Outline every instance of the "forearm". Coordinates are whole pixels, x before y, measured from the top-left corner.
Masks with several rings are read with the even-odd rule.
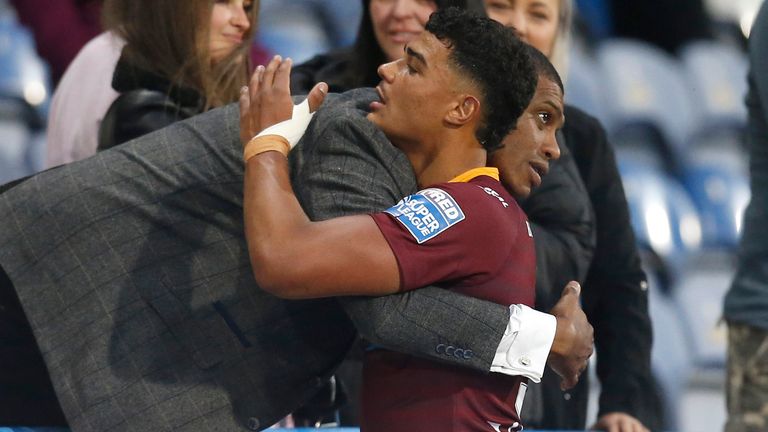
[[[247,160],[244,191],[245,232],[255,279],[262,289],[283,298],[299,299],[346,295],[383,295],[395,292],[400,288],[398,265],[391,249],[371,217],[367,215],[354,215],[317,222],[310,221],[296,197],[289,180],[287,160],[280,151],[266,151],[250,158],[248,146],[245,151]],[[263,143],[268,148],[274,144],[279,149],[282,141],[265,135],[253,144]]]
[[[261,288],[277,295],[284,293],[282,282],[287,282],[280,277],[284,263],[293,261],[295,240],[310,221],[297,201],[290,183],[287,156],[277,151],[268,151],[249,158],[246,163],[244,181],[244,228],[254,277]],[[262,137],[261,140],[268,140],[273,137]]]

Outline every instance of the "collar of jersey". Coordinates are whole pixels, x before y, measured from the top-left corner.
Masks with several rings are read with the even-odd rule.
[[[497,168],[493,167],[479,167],[467,171],[461,174],[449,181],[450,182],[468,182],[477,177],[482,176],[487,176],[499,181],[499,172]]]

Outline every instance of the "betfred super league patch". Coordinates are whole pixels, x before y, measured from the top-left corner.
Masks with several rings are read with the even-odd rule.
[[[435,188],[429,188],[407,197],[394,206],[384,211],[397,219],[411,234],[419,244],[423,243],[435,237],[460,221],[464,220],[465,215],[453,197],[443,190]]]

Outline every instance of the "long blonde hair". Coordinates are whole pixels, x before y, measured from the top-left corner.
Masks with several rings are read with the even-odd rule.
[[[205,110],[237,100],[239,88],[247,82],[250,59],[250,41],[258,19],[259,0],[254,0],[249,17],[251,26],[243,37],[244,43],[224,59],[212,64],[209,51],[209,26],[214,0],[105,0],[103,12],[104,26],[127,41],[122,55],[129,62],[139,68],[166,78],[176,86],[194,88],[205,98]]]
[[[559,0],[558,26],[556,35],[549,58],[553,64],[557,69],[564,82],[567,78],[569,53],[570,49],[574,4],[573,6],[573,0]]]

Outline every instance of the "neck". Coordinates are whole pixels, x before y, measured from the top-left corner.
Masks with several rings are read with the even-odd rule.
[[[397,146],[405,153],[413,167],[419,188],[423,188],[434,184],[446,182],[467,171],[472,169],[486,166],[487,153],[474,137],[454,136],[452,137],[442,137],[440,141],[429,143],[422,143],[409,145],[401,144]]]

